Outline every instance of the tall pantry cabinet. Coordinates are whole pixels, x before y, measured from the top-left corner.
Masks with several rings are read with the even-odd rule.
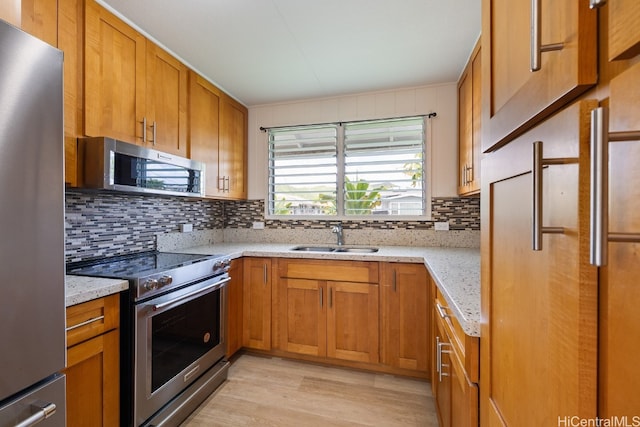
[[[480,426],[517,426],[562,425],[606,419],[632,426],[640,412],[640,398],[636,388],[640,381],[640,368],[636,361],[640,350],[640,292],[636,278],[640,276],[640,175],[636,166],[640,161],[640,52],[640,30],[632,17],[640,17],[640,3],[627,0],[591,1],[601,8],[589,9],[589,1],[542,2],[542,45],[557,45],[541,54],[541,71],[529,72],[529,58],[520,51],[519,43],[529,44],[529,34],[518,34],[520,25],[511,25],[520,18],[527,27],[531,8],[517,1],[483,0],[482,58],[483,100],[482,143],[485,153],[482,164],[482,258],[481,281],[482,306],[480,386]],[[554,68],[564,54],[570,62],[559,69]]]

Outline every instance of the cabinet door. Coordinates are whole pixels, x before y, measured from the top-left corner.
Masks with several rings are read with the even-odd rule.
[[[452,403],[451,399],[452,377],[451,379],[452,371],[450,356],[451,356],[451,344],[440,321],[436,320],[434,330],[436,335],[434,341],[434,356],[436,367],[432,380],[437,411],[440,427],[451,427],[451,419]]]
[[[186,66],[168,53],[151,42],[146,41],[146,109],[145,114],[147,118],[147,145],[151,148],[185,157],[188,155],[187,146],[187,105],[188,75]]]
[[[481,137],[480,133],[481,115],[481,50],[478,42],[472,53],[469,61],[458,84],[458,102],[459,156],[458,191],[459,195],[471,195],[480,191],[480,159]]]
[[[241,199],[246,198],[246,171],[247,139],[247,109],[226,95],[221,97],[220,114],[220,123],[218,173],[218,178],[221,182],[219,186],[218,197]]]
[[[451,410],[451,425],[455,427],[477,427],[479,422],[478,417],[479,413],[478,402],[478,386],[470,381],[465,374],[463,366],[456,353],[453,351],[447,355],[450,366],[449,370],[450,374]]]
[[[243,293],[243,346],[251,348],[265,350],[271,350],[271,291],[272,287],[271,274],[271,260],[268,258],[244,258],[243,278],[244,282]]]
[[[640,20],[640,3],[636,0],[616,0],[608,2],[609,23],[608,42],[609,60],[628,59],[640,54],[640,28],[637,24]]]
[[[67,366],[64,372],[66,376],[67,410],[67,423],[68,427],[101,426],[114,426],[119,425],[119,333],[116,329],[71,347],[67,351]]]
[[[327,289],[326,282],[316,280],[279,278],[278,302],[278,329],[279,349],[289,352],[323,357],[327,355],[326,340],[326,323]]]
[[[596,415],[597,284],[596,269],[589,264],[588,248],[589,244],[589,113],[598,102],[584,101],[576,103],[501,149],[483,158],[482,221],[482,261],[481,294],[482,301],[481,352],[481,426],[526,426],[557,425],[559,417],[570,415],[592,420]],[[545,159],[579,158],[579,163],[555,164],[544,168],[542,174],[543,226],[564,228],[564,234],[543,234],[541,251],[532,251],[532,141],[544,141],[543,154]]]
[[[597,82],[597,11],[589,9],[589,1],[565,1],[541,0],[541,41],[543,45],[564,43],[563,49],[542,53],[541,70],[530,72],[530,24],[532,0],[488,0],[483,2],[482,32],[483,70],[483,136],[482,143],[483,151],[502,144],[538,123]]]
[[[342,282],[327,282],[328,290],[327,335],[327,356],[333,358],[372,363],[378,363],[379,359],[378,290],[378,285],[364,283]]]
[[[85,34],[84,101],[85,107],[84,114],[85,135],[90,136],[107,136],[133,143],[142,144],[145,95],[145,40],[143,36],[93,1],[88,0],[85,7]]]
[[[381,362],[395,367],[427,372],[430,365],[430,361],[428,345],[429,339],[429,301],[429,287],[426,268],[421,264],[382,263],[382,280],[380,286],[380,311],[381,315],[380,324],[380,334]]]
[[[608,242],[608,264],[600,269],[600,301],[599,414],[601,418],[628,416],[630,421],[632,416],[640,414],[640,395],[637,390],[640,379],[640,367],[637,362],[640,351],[640,288],[638,278],[640,274],[640,243],[620,242]],[[638,166],[640,159],[640,140],[609,142],[609,233],[640,233],[640,170]],[[640,65],[635,65],[611,81],[610,112],[610,131],[640,131],[640,106],[638,102],[640,95]]]
[[[58,4],[56,0],[21,0],[21,23],[22,21],[21,29],[33,35],[57,48],[58,30]]]
[[[216,87],[194,72],[190,71],[189,76],[189,123],[189,146],[190,158],[202,162],[206,165],[205,180],[205,195],[210,196],[218,196],[218,158],[219,124],[220,92]]]
[[[242,259],[235,259],[231,261],[229,272],[231,279],[227,286],[227,331],[226,335],[227,347],[226,357],[229,358],[242,347],[243,335],[243,261]]]

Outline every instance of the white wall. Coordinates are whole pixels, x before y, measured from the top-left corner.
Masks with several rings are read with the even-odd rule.
[[[256,106],[249,108],[248,163],[248,199],[265,199],[267,194],[267,133],[260,131],[260,126],[264,127],[375,119],[427,114],[436,111],[437,117],[430,120],[431,126],[431,197],[457,197],[457,83],[441,85],[427,86],[392,91],[374,92],[353,95]]]

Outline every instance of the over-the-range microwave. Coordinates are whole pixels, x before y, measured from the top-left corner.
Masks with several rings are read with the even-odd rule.
[[[106,137],[78,138],[79,179],[81,188],[105,190],[110,190],[133,193],[144,193],[199,197],[204,197],[204,183],[205,165],[200,162]]]

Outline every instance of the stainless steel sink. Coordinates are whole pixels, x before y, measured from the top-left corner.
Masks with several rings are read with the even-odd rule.
[[[298,246],[291,249],[292,250],[297,251],[318,252],[330,252],[335,251],[333,247],[312,246]]]
[[[375,253],[380,249],[373,247],[352,247],[330,246],[298,246],[290,249],[294,251],[315,252],[326,252],[349,253]]]
[[[370,247],[337,247],[339,248],[335,248],[335,252],[339,252],[358,253],[374,253],[378,251],[379,250],[378,248]]]

